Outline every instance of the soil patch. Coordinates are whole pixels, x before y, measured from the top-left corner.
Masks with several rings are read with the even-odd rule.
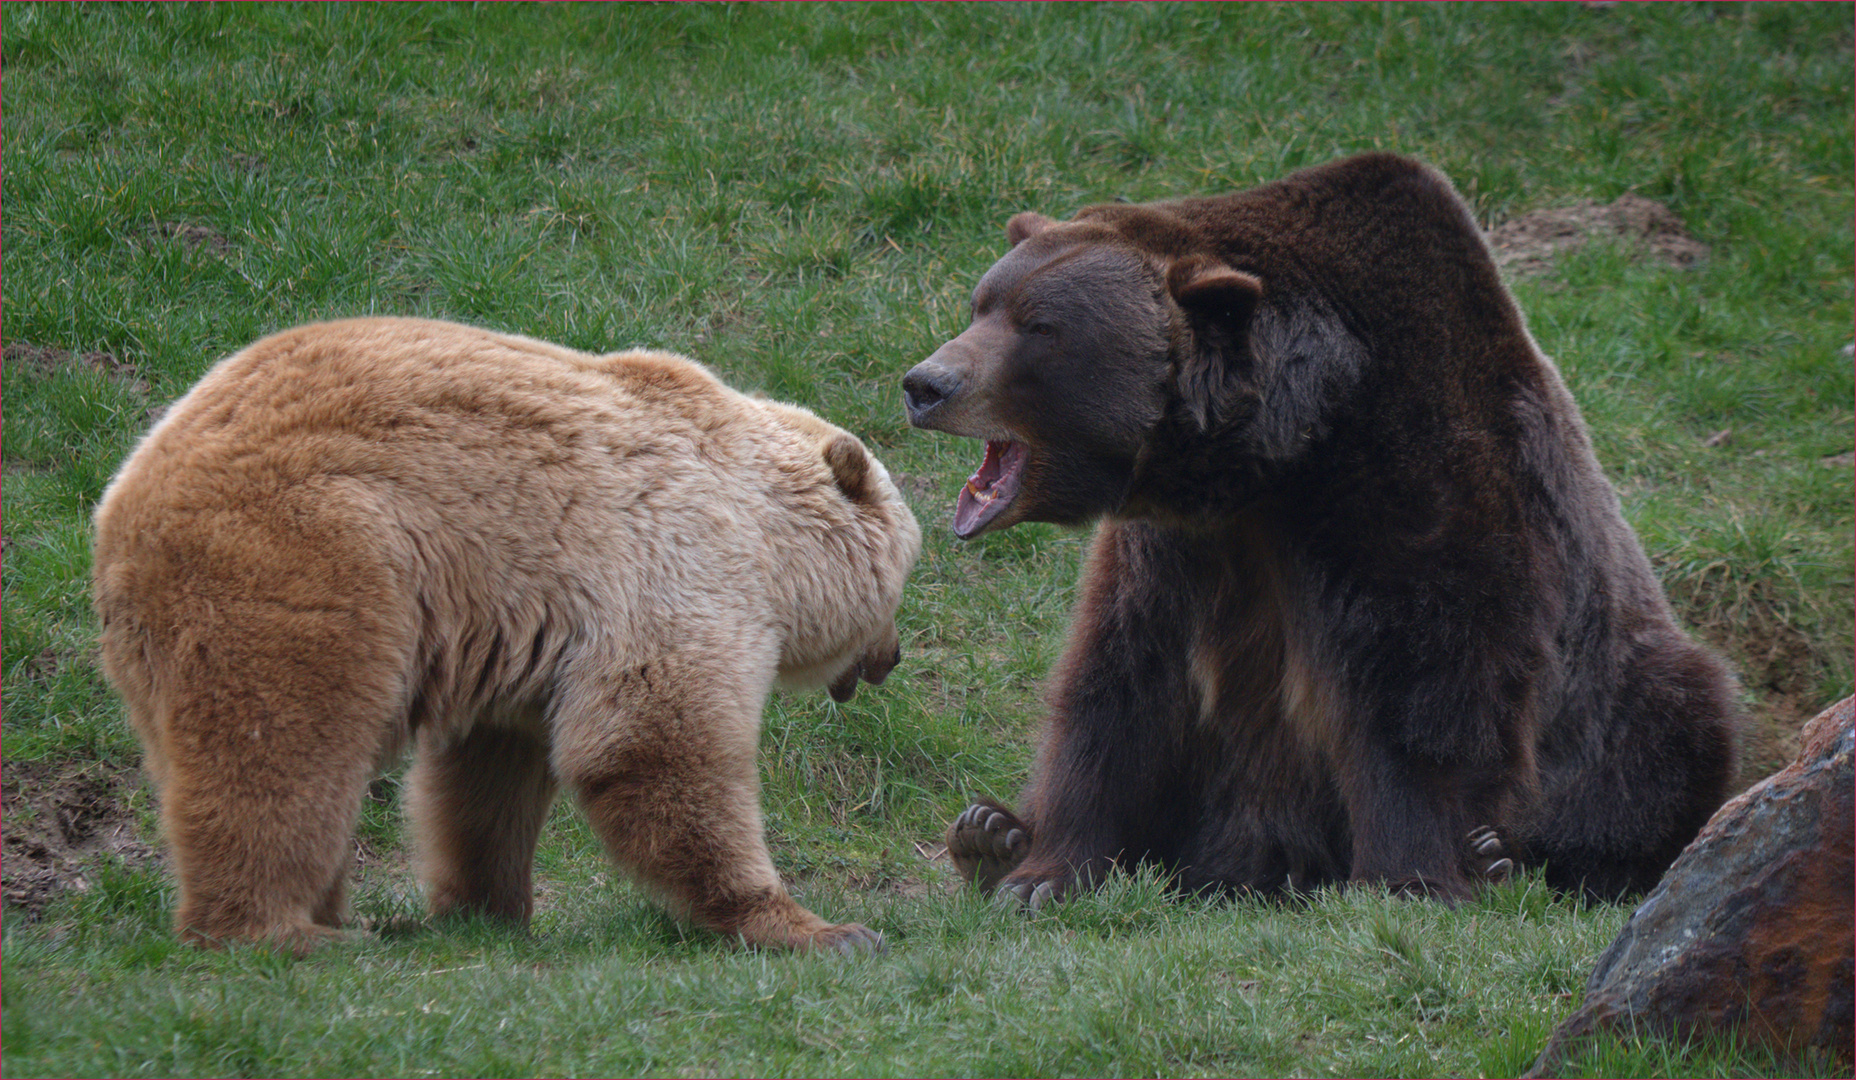
[[[130,798],[142,783],[139,769],[113,767],[97,762],[5,762],[0,764],[0,814],[4,819],[4,857],[0,861],[0,892],[7,908],[22,910],[28,919],[36,920],[49,902],[68,888],[82,892],[90,887],[88,873],[99,856],[114,856],[133,865],[158,862],[163,857],[155,846],[139,838]]]
[[[153,241],[170,241],[178,243],[191,252],[204,248],[216,255],[223,256],[231,252],[234,246],[223,234],[209,226],[178,222],[160,222],[148,227],[146,236]]]
[[[133,362],[125,360],[110,352],[101,350],[78,353],[58,347],[16,341],[5,344],[0,351],[0,363],[7,365],[21,364],[44,374],[64,370],[88,370],[126,381],[137,391],[148,392],[150,387],[140,370]]]
[[[944,843],[917,841],[912,842],[915,869],[898,874],[892,870],[852,871],[844,881],[850,888],[866,893],[913,899],[932,895],[957,893],[964,884],[947,857]]]
[[[1737,663],[1744,684],[1753,692],[1736,790],[1748,787],[1795,760],[1800,749],[1802,727],[1825,707],[1809,675],[1820,668],[1809,641],[1794,627],[1783,626],[1758,636],[1699,631],[1704,641]]]
[[[1548,273],[1556,260],[1595,238],[1619,240],[1639,250],[1643,256],[1678,268],[1691,268],[1707,258],[1710,249],[1690,236],[1680,218],[1661,203],[1628,192],[1606,206],[1587,200],[1565,208],[1538,210],[1507,221],[1490,232],[1487,237],[1498,265],[1512,278]]]
[[[1800,628],[1785,602],[1760,583],[1739,583],[1724,575],[1678,576],[1668,586],[1669,599],[1699,639],[1726,658],[1752,696],[1735,791],[1742,790],[1793,761],[1799,751],[1802,726],[1829,704],[1820,697],[1817,686],[1835,648],[1832,643],[1815,641]]]
[[[135,868],[162,864],[166,858],[159,846],[138,836],[137,815],[132,799],[144,782],[141,769],[115,767],[91,760],[0,762],[0,814],[4,820],[4,857],[0,861],[0,893],[8,910],[19,910],[32,922],[40,918],[47,904],[67,890],[88,891],[98,860],[112,856]],[[411,862],[405,850],[358,836],[352,840],[351,880],[358,883],[364,875],[405,876]],[[394,793],[379,779],[369,790],[370,800],[390,802]]]

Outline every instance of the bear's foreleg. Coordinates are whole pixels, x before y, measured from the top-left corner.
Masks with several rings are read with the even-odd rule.
[[[557,791],[542,731],[514,727],[478,726],[459,739],[442,730],[422,731],[415,763],[408,776],[407,809],[416,831],[418,874],[434,917],[456,912],[479,913],[527,926],[533,908],[532,869],[536,844]]]
[[[1386,604],[1369,641],[1330,642],[1327,655],[1351,658],[1336,669],[1333,682],[1348,689],[1339,707],[1346,733],[1333,747],[1338,785],[1352,835],[1350,879],[1450,900],[1467,899],[1477,883],[1506,873],[1500,849],[1488,846],[1485,827],[1505,828],[1514,807],[1532,788],[1532,675],[1542,661],[1521,632],[1507,632],[1492,619],[1477,626],[1467,617],[1453,627],[1443,612],[1393,611],[1402,618],[1385,616]]]
[[[1000,892],[1035,906],[1100,882],[1111,869],[1149,858],[1174,859],[1197,813],[1198,789],[1186,737],[1199,700],[1191,675],[1192,638],[1203,587],[1194,577],[1185,543],[1165,529],[1138,523],[1106,522],[1097,530],[1066,650],[1053,672],[1049,694],[1051,710],[1030,783],[1020,803],[1031,840],[1022,861],[999,881]]]
[[[1737,763],[1736,730],[1741,716],[1731,676],[1717,658],[1684,639],[1673,627],[1659,634],[1639,633],[1639,652],[1617,677],[1608,715],[1586,714],[1581,721],[1589,727],[1608,726],[1606,737],[1589,739],[1542,770],[1551,780],[1520,839],[1531,861],[1544,862],[1547,884],[1609,901],[1650,890],[1731,791]]]
[[[1010,810],[991,800],[983,799],[968,807],[949,826],[946,833],[947,852],[957,872],[989,896],[1002,879],[1023,861],[1031,846],[1031,827]]]
[[[882,935],[857,924],[830,925],[794,901],[780,881],[765,844],[756,759],[760,715],[767,683],[751,689],[729,673],[745,666],[740,657],[675,655],[603,673],[583,673],[569,677],[558,696],[554,718],[556,773],[575,791],[593,827],[615,862],[680,918],[755,946],[852,952],[882,948]]]

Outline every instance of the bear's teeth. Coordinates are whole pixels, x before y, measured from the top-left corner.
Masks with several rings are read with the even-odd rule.
[[[1002,474],[1002,459],[1006,451],[1012,444],[1008,442],[988,440],[985,445],[985,455],[981,464],[967,480],[967,490],[977,496],[995,488]]]
[[[1003,513],[1017,498],[1029,452],[1023,444],[1007,440],[987,440],[984,460],[968,480],[956,501],[954,522],[956,534],[964,538],[969,538],[985,528],[994,518]]]

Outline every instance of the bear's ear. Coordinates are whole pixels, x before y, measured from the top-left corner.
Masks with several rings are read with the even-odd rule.
[[[1263,288],[1260,279],[1209,259],[1194,257],[1182,260],[1168,270],[1168,290],[1184,314],[1194,336],[1193,354],[1181,358],[1178,376],[1180,394],[1202,429],[1208,426],[1218,411],[1217,404],[1227,381],[1243,367],[1249,327]]]
[[[1241,331],[1248,323],[1255,306],[1262,294],[1262,283],[1256,277],[1210,260],[1195,258],[1181,261],[1170,268],[1168,275],[1169,291],[1197,329],[1200,324]]]
[[[1038,213],[1027,211],[1015,215],[1007,222],[1006,231],[1009,244],[1014,247],[1030,237],[1038,234],[1056,224],[1055,220]]]
[[[823,457],[832,472],[836,484],[847,497],[857,502],[870,503],[875,501],[877,492],[870,459],[863,447],[852,436],[841,434],[830,440],[823,450]]]

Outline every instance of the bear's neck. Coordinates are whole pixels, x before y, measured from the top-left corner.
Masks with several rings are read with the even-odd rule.
[[[1283,469],[1231,435],[1230,425],[1201,432],[1190,418],[1170,417],[1158,425],[1135,462],[1124,497],[1111,516],[1127,519],[1142,519],[1177,528],[1211,527],[1242,513],[1276,488]]]

